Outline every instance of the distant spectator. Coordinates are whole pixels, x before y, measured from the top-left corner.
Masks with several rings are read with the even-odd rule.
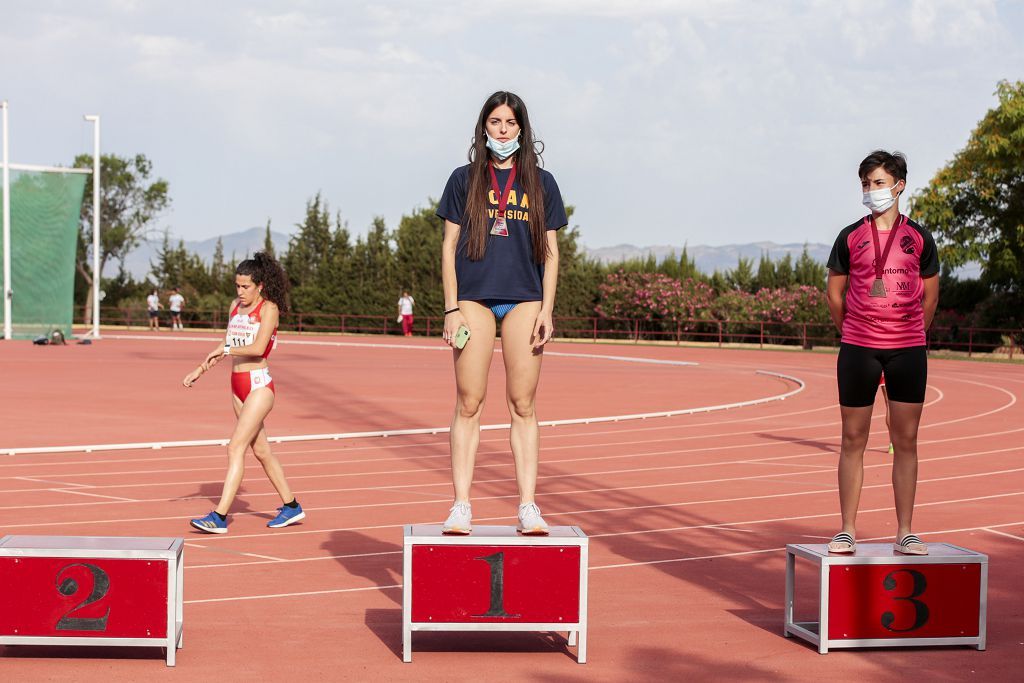
[[[402,296],[398,301],[398,314],[400,322],[402,323],[403,333],[406,337],[412,336],[413,322],[413,309],[415,302],[407,290],[403,290]]]
[[[159,293],[157,289],[153,289],[151,294],[147,298],[147,306],[149,317],[149,329],[159,331],[159,311],[162,306],[159,299]]]
[[[171,316],[171,320],[172,330],[179,330],[183,329],[181,318],[182,308],[186,301],[184,296],[180,294],[179,288],[175,287],[172,290],[172,294],[169,298],[169,308]]]

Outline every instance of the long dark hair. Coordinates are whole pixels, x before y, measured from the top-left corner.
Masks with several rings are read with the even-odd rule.
[[[276,304],[282,314],[288,311],[288,305],[287,298],[289,286],[289,281],[281,265],[271,256],[261,251],[256,253],[251,257],[242,261],[236,266],[235,275],[248,275],[256,285],[262,285],[262,297]]]
[[[462,227],[468,232],[465,244],[467,256],[474,261],[483,259],[489,235],[488,204],[487,197],[490,186],[489,164],[491,156],[486,146],[486,120],[498,106],[507,105],[511,108],[520,128],[520,147],[513,155],[518,180],[529,199],[529,222],[534,262],[540,264],[544,263],[547,253],[544,199],[539,170],[542,165],[543,142],[535,140],[525,104],[520,97],[508,91],[498,91],[491,95],[484,103],[479,114],[468,156],[470,163],[467,197]]]

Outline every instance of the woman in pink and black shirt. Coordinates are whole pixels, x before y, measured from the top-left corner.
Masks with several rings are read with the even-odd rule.
[[[889,399],[893,450],[893,485],[898,526],[894,550],[906,554],[927,554],[927,547],[911,530],[917,475],[917,437],[927,382],[926,331],[932,322],[938,299],[938,255],[930,232],[899,212],[899,197],[906,187],[907,164],[904,156],[879,150],[868,155],[859,166],[864,203],[872,213],[840,231],[828,261],[828,306],[842,337],[837,367],[842,423],[842,441],[838,475],[843,527],[828,546],[831,553],[855,552],[855,522],[863,480],[863,457],[870,430],[873,405],[883,371]]]

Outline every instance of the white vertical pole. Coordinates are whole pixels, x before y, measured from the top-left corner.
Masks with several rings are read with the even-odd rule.
[[[93,165],[93,274],[93,326],[91,334],[94,339],[100,339],[100,283],[101,279],[100,266],[100,215],[101,211],[100,198],[100,115],[85,115],[85,120],[93,122],[94,126]]]
[[[12,319],[11,252],[9,167],[8,134],[8,103],[5,99],[0,104],[2,111],[2,186],[3,208],[2,226],[3,242],[3,305],[4,317],[3,338],[9,341],[12,337]]]

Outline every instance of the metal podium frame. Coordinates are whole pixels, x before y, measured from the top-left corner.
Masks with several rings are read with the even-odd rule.
[[[577,662],[584,665],[587,654],[587,614],[589,539],[578,526],[552,526],[548,536],[526,536],[515,533],[514,527],[500,526],[475,526],[471,535],[441,535],[441,524],[404,525],[403,564],[403,662],[412,662],[412,631],[524,631],[567,632],[568,645],[577,647]],[[417,545],[564,546],[578,546],[580,550],[579,608],[578,623],[524,623],[412,622],[412,548]],[[500,528],[504,533],[499,535],[495,532]]]
[[[179,538],[127,537],[83,537],[8,535],[0,539],[0,557],[11,558],[29,557],[83,559],[121,559],[166,561],[168,566],[167,619],[166,636],[159,638],[132,638],[73,636],[22,636],[0,635],[0,645],[153,646],[166,647],[166,666],[174,666],[176,650],[183,647],[183,598],[184,540]]]
[[[830,648],[939,646],[968,645],[984,651],[986,644],[988,556],[962,547],[944,543],[930,543],[928,555],[894,555],[891,544],[857,544],[855,554],[828,553],[827,544],[787,544],[786,549],[786,592],[784,608],[784,637],[796,636],[817,646],[819,654],[827,654]],[[829,573],[832,567],[871,564],[887,565],[968,564],[980,564],[979,627],[977,636],[963,637],[867,639],[828,639]],[[794,622],[795,562],[797,557],[809,560],[819,566],[818,622]]]

